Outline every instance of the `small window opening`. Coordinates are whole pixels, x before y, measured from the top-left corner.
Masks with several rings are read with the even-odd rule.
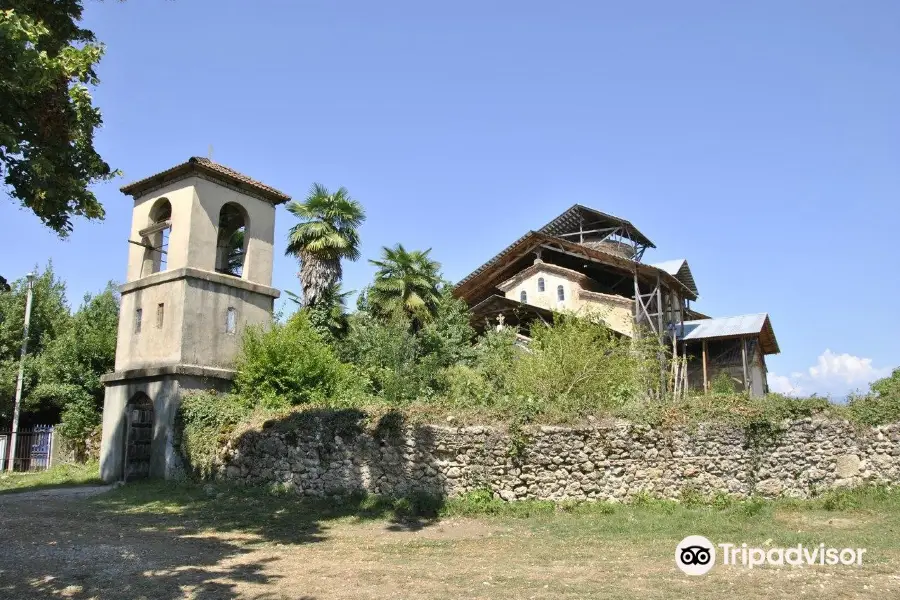
[[[164,319],[164,303],[160,303],[157,305],[156,320],[156,328],[160,329],[163,327]]]
[[[170,228],[170,227],[163,230],[161,233],[159,265],[159,271],[165,271],[167,268],[167,262]]]
[[[160,198],[150,212],[150,221],[149,226],[139,232],[141,240],[140,244],[145,248],[144,263],[144,273],[149,274],[165,271],[167,267],[168,248],[171,228],[172,209],[169,200],[165,198]]]
[[[557,291],[558,301],[564,301],[565,299],[565,295],[564,288],[561,284],[557,287]]]
[[[545,289],[545,284],[544,277],[543,279],[542,277],[538,279],[538,292],[544,293]]]
[[[216,268],[217,272],[242,278],[246,252],[246,230],[247,220],[243,208],[233,203],[227,203],[221,209],[219,219],[219,227],[217,247]]]
[[[527,292],[523,289],[520,293],[520,302],[523,303],[527,303]]]
[[[142,321],[142,309],[138,308],[135,312],[134,332],[138,334],[141,333]]]
[[[229,307],[226,312],[225,331],[229,334],[234,334],[236,330],[236,311],[234,307]]]

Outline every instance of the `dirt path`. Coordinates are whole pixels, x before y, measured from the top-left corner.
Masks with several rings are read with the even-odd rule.
[[[111,490],[116,486],[112,485],[98,485],[96,486],[77,486],[18,492],[11,492],[4,494],[0,494],[0,507],[4,504],[26,502],[41,502],[45,500],[70,500],[87,498],[101,494]]]
[[[406,524],[384,520],[360,522],[352,517],[327,520],[314,516],[305,520],[289,514],[295,505],[288,500],[268,507],[242,499],[241,511],[222,511],[229,499],[216,497],[195,507],[152,496],[138,506],[122,500],[117,492],[94,499],[86,495],[103,493],[107,486],[94,486],[0,496],[0,598],[145,599],[249,599],[358,600],[374,598],[454,599],[467,598],[601,599],[644,598],[659,600],[684,597],[707,600],[729,597],[756,598],[900,598],[900,578],[895,555],[865,568],[827,571],[810,569],[718,569],[703,578],[686,578],[675,569],[671,556],[672,540],[651,538],[630,540],[582,534],[589,521],[544,521],[453,518],[432,523]]]

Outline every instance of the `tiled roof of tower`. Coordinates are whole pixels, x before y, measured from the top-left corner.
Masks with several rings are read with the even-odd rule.
[[[291,200],[290,196],[272,187],[262,183],[230,168],[203,157],[191,157],[188,161],[156,174],[120,188],[121,192],[135,197],[169,183],[197,174],[204,175],[212,179],[222,181],[275,204],[280,204]]]

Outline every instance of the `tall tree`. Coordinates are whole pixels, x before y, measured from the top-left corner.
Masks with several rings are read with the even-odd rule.
[[[299,279],[305,305],[311,306],[342,278],[341,259],[356,261],[359,257],[359,238],[358,229],[365,220],[365,214],[361,204],[351,198],[347,189],[343,187],[332,193],[321,184],[314,183],[305,201],[288,203],[287,210],[303,221],[292,227],[289,233],[289,241],[286,254],[296,257],[300,263]]]
[[[71,218],[104,219],[104,209],[88,186],[116,175],[94,148],[94,132],[102,123],[100,112],[93,104],[88,87],[98,84],[95,68],[104,51],[92,32],[79,26],[82,15],[82,0],[0,0],[0,100],[0,174],[12,197],[34,212],[44,224],[64,238],[72,229]]]
[[[119,294],[111,281],[101,294],[85,296],[82,305],[71,318],[69,326],[62,334],[51,340],[36,358],[37,384],[27,397],[26,408],[55,420],[62,410],[63,434],[79,443],[99,424],[103,406],[104,387],[100,381],[102,375],[113,370],[114,365],[119,308]]]
[[[439,287],[441,280],[439,272],[440,264],[429,257],[430,249],[423,251],[407,251],[402,244],[397,244],[394,248],[382,247],[382,259],[368,261],[378,267],[373,285],[368,291],[367,300],[374,313],[382,315],[390,315],[402,312],[412,319],[415,328],[430,320],[436,311],[441,297]]]
[[[305,307],[309,321],[313,328],[329,343],[344,336],[347,332],[349,325],[347,310],[347,299],[354,291],[343,291],[340,282],[325,290],[314,305]],[[302,298],[290,291],[285,291],[288,298],[297,305],[303,307]]]
[[[44,271],[36,276],[34,281],[33,300],[25,367],[24,389],[27,409],[28,395],[38,380],[36,357],[56,338],[63,334],[70,327],[71,317],[65,296],[66,284],[55,276],[52,264],[48,264]],[[25,277],[13,282],[9,291],[0,292],[0,422],[10,416],[14,400],[23,330],[27,290],[27,283]]]

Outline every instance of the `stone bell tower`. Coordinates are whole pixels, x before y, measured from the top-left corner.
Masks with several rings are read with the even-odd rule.
[[[278,290],[271,288],[275,207],[291,199],[283,193],[210,160],[196,157],[174,167],[120,189],[134,199],[126,283],[122,284],[115,371],[104,376],[105,392],[101,452],[101,476],[106,482],[145,476],[174,477],[181,463],[173,447],[174,417],[184,391],[204,389],[227,390],[234,376],[233,363],[243,327],[270,322]]]

